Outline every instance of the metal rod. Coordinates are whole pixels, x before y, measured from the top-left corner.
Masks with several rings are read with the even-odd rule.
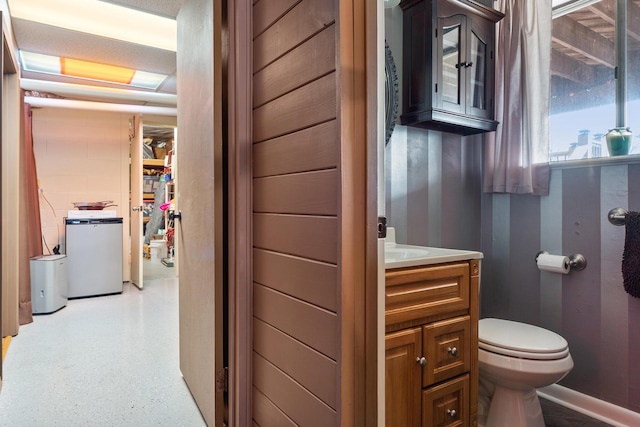
[[[617,208],[611,209],[608,214],[608,219],[610,223],[614,225],[619,226],[625,225],[626,215],[630,212],[623,208]]]
[[[616,5],[615,45],[616,69],[616,127],[626,128],[627,109],[626,105],[627,101],[627,22],[626,18],[627,0],[617,0]]]

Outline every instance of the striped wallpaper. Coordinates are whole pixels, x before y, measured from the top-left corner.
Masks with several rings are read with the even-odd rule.
[[[640,300],[627,295],[623,288],[620,270],[625,228],[609,224],[607,212],[616,206],[640,211],[640,164],[556,168],[552,170],[550,195],[545,197],[522,195],[487,194],[482,192],[482,136],[462,137],[398,125],[386,149],[386,209],[389,225],[396,227],[397,239],[402,243],[480,250],[486,255],[482,265],[481,317],[493,316],[531,323],[557,332],[568,340],[575,365],[573,371],[560,383],[564,386],[640,413]],[[535,261],[536,253],[541,250],[566,255],[581,252],[589,262],[585,270],[563,275],[538,271]]]

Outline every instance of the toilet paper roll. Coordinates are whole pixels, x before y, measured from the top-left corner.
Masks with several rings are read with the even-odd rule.
[[[570,262],[568,257],[559,255],[553,255],[545,253],[541,253],[537,258],[537,265],[539,270],[565,274],[568,274],[570,269]]]

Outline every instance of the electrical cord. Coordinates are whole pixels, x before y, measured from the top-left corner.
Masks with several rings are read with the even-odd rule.
[[[57,240],[58,244],[53,248],[53,254],[59,254],[60,244],[60,235],[58,225],[58,219],[55,210],[52,205],[44,194],[44,190],[40,187],[39,192],[43,199],[44,199],[51,209],[55,220],[57,235]],[[50,255],[52,252],[49,247],[46,241],[45,236],[43,232],[42,237],[45,246]]]

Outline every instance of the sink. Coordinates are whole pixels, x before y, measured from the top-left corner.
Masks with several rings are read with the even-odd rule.
[[[416,258],[425,257],[429,255],[429,250],[425,248],[416,248],[404,247],[397,245],[390,247],[385,247],[385,260],[388,262],[392,261],[407,260]]]
[[[399,244],[395,242],[395,231],[391,226],[387,230],[387,237],[385,240],[385,268],[387,269],[427,265],[441,263],[474,259],[482,259],[484,255],[480,252],[454,249],[431,247],[418,246]]]

